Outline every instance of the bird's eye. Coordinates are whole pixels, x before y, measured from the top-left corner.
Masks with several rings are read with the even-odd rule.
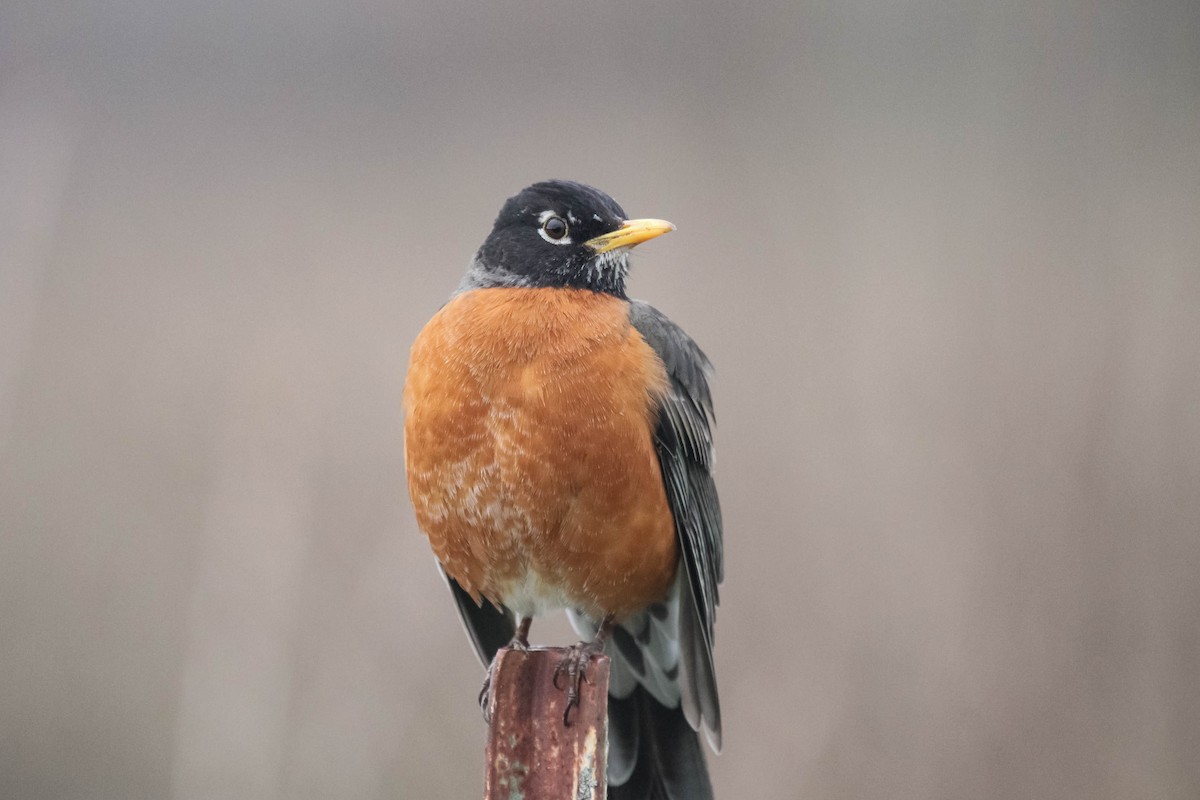
[[[542,230],[547,238],[555,241],[563,239],[566,235],[568,231],[567,223],[561,218],[556,216],[551,216],[542,223]]]

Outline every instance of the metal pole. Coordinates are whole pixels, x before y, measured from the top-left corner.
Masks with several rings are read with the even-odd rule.
[[[554,685],[554,670],[567,651],[561,648],[532,648],[526,651],[503,648],[498,652],[491,685],[490,724],[486,752],[484,800],[604,800],[606,793],[608,658],[601,655],[592,659],[587,678],[581,685],[579,705],[571,711],[569,724],[564,726],[566,691]]]

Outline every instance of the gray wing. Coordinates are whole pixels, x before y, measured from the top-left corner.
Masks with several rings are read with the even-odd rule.
[[[452,578],[448,575],[439,562],[438,570],[453,595],[463,626],[478,656],[486,668],[490,665],[498,649],[508,644],[516,633],[515,621],[512,612],[505,608],[498,608],[486,601],[482,604],[477,604],[465,590]]]
[[[720,713],[712,655],[713,635],[719,583],[723,580],[723,550],[721,512],[712,473],[713,458],[712,429],[714,418],[708,380],[712,365],[692,339],[658,310],[641,301],[630,301],[630,321],[663,361],[670,380],[670,389],[659,405],[655,441],[667,496],[675,522],[685,580],[679,598],[680,691],[683,711],[694,728],[705,727],[715,749],[719,750],[721,735]]]

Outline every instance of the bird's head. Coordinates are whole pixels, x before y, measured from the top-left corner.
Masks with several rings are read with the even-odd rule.
[[[628,252],[633,246],[674,229],[672,223],[655,219],[627,220],[624,211],[610,196],[587,185],[570,181],[555,180],[533,184],[507,200],[497,217],[492,231],[480,248],[462,284],[462,289],[494,287],[549,287],[586,289],[625,297],[625,279],[629,269]]]

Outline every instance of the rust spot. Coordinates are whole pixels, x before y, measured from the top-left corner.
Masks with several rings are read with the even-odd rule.
[[[606,795],[607,702],[609,663],[607,657],[597,656],[589,672],[590,683],[583,683],[579,707],[573,711],[570,726],[562,724],[567,695],[553,684],[554,670],[565,654],[565,649],[534,648],[528,651],[500,650],[492,678],[492,722],[488,736],[484,800],[525,800],[529,798],[564,798],[568,800],[601,800]]]

